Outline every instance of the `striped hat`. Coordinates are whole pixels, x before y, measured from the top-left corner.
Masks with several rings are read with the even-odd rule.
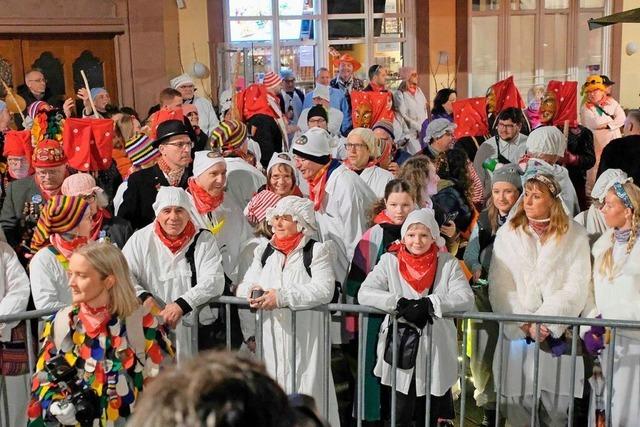
[[[265,74],[263,81],[263,83],[268,89],[276,87],[281,84],[282,80],[280,76],[275,73],[271,71],[270,71]]]
[[[212,147],[220,147],[224,154],[232,152],[241,147],[246,140],[247,134],[247,128],[245,124],[236,120],[223,120],[212,132]]]
[[[132,138],[125,142],[125,151],[127,155],[132,162],[133,166],[142,167],[151,162],[160,156],[158,149],[153,147],[151,138],[142,133],[133,136]]]
[[[28,116],[32,118],[33,120],[38,113],[44,109],[47,109],[48,106],[50,110],[50,105],[43,101],[35,101],[28,106],[27,111]]]
[[[265,190],[261,191],[253,196],[245,208],[244,213],[251,225],[254,225],[260,222],[266,218],[266,209],[275,207],[277,203],[281,198],[279,195],[269,190]]]
[[[62,234],[70,231],[79,225],[89,205],[82,197],[74,196],[57,195],[52,197],[44,207],[41,213],[36,226],[31,243],[31,249],[35,252],[46,246],[49,241],[49,237],[53,234]]]

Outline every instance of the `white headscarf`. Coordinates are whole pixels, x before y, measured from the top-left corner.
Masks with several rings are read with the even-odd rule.
[[[290,215],[297,224],[298,226],[298,231],[302,231],[305,235],[310,236],[316,235],[317,225],[313,206],[313,202],[308,199],[295,196],[286,196],[278,201],[275,207],[266,209],[266,218],[269,223],[276,216]]]
[[[436,245],[441,248],[445,246],[445,240],[440,234],[440,228],[435,219],[435,215],[433,210],[428,208],[421,209],[415,210],[408,215],[401,228],[401,236],[403,239],[410,226],[418,223],[426,226],[435,242]]]
[[[210,168],[219,163],[226,163],[224,157],[220,154],[214,151],[204,150],[195,153],[193,165],[193,176],[197,177],[205,172]]]
[[[554,126],[542,126],[532,131],[528,137],[526,143],[528,153],[547,154],[556,155],[562,157],[564,154],[567,147],[567,143],[563,133],[559,129]]]
[[[628,175],[623,171],[619,169],[607,169],[599,176],[594,185],[591,192],[591,197],[600,201],[603,202],[608,190],[616,183],[623,184],[627,182],[633,182],[633,179],[628,177]]]

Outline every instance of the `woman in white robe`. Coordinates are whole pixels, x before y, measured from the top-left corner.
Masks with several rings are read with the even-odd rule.
[[[591,269],[588,238],[585,229],[567,217],[560,198],[560,186],[552,176],[538,173],[525,182],[523,199],[512,218],[497,231],[489,275],[489,297],[494,313],[522,314],[577,317],[586,305]],[[565,335],[566,325],[523,323],[505,323],[504,336],[499,337],[498,346],[503,339],[502,372],[499,372],[499,351],[494,358],[493,373],[495,379],[502,378],[501,396],[497,396],[502,405],[501,410],[513,427],[529,425],[534,402],[533,389],[534,356],[535,348],[531,340],[538,340],[547,351],[540,351],[539,368],[539,401],[537,419],[541,425],[566,426],[570,399],[583,396],[583,358],[577,357],[574,397],[569,394],[571,373],[570,340],[568,346]],[[539,337],[535,329],[538,325],[541,331]]]
[[[270,241],[262,243],[255,249],[253,262],[237,290],[237,296],[247,297],[252,308],[264,310],[262,318],[262,347],[267,370],[288,393],[301,393],[310,395],[315,398],[319,413],[324,414],[328,409],[330,425],[339,426],[337,399],[330,368],[331,356],[324,351],[324,339],[330,332],[325,329],[324,314],[317,311],[300,311],[331,302],[335,288],[335,276],[332,265],[334,247],[331,243],[308,243],[317,230],[312,201],[294,196],[288,196],[281,199],[274,208],[268,208],[266,216],[273,229],[274,235]],[[296,311],[296,333],[295,338],[296,358],[292,372],[290,348],[292,336],[292,311]],[[311,244],[312,258],[308,273],[304,261],[304,252]],[[325,387],[328,387],[329,402],[325,401]],[[292,375],[295,375],[295,389],[291,389]],[[271,253],[264,260],[264,254],[267,249]],[[329,364],[327,379],[324,369]],[[261,296],[254,295],[255,291],[263,292]]]

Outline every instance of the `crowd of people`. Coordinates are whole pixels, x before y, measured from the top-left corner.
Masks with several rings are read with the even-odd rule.
[[[364,419],[371,426],[390,420],[392,386],[395,375],[397,426],[425,425],[425,397],[430,394],[430,426],[453,426],[459,371],[459,328],[469,328],[469,354],[475,401],[484,411],[483,425],[494,425],[496,401],[511,426],[527,426],[536,407],[540,425],[565,426],[574,399],[576,425],[596,425],[605,417],[601,379],[613,377],[612,419],[615,426],[633,425],[640,414],[637,403],[640,348],[636,331],[617,333],[614,372],[607,371],[608,332],[600,326],[582,329],[574,388],[571,383],[571,331],[565,324],[506,323],[501,337],[494,322],[456,323],[446,313],[478,310],[500,313],[638,320],[637,236],[640,228],[640,170],[635,156],[640,132],[640,110],[624,111],[609,93],[613,83],[606,76],[592,75],[583,83],[551,81],[545,89],[533,88],[526,105],[512,77],[493,84],[482,98],[459,99],[454,88],[441,88],[429,106],[414,67],[401,68],[399,89],[390,90],[384,65],[370,66],[367,85],[353,74],[362,66],[348,53],[335,59],[336,76],[320,67],[313,91],[302,93],[291,71],[265,73],[263,81],[222,91],[216,106],[198,95],[188,73],[172,78],[145,119],[132,108],[114,105],[105,88],[78,89],[77,99],[56,100],[48,94],[43,72],[31,69],[20,92],[30,103],[18,119],[0,102],[1,181],[0,316],[32,309],[57,310],[40,325],[36,375],[28,377],[25,322],[0,324],[1,375],[9,388],[9,425],[82,424],[123,425],[134,412],[133,425],[200,425],[197,420],[244,419],[253,391],[228,383],[234,378],[252,383],[267,372],[276,382],[258,381],[274,408],[256,408],[268,419],[279,406],[287,420],[298,419],[283,394],[312,396],[315,404],[302,425],[323,425],[318,414],[327,414],[330,426],[350,425],[354,416],[355,374],[349,361],[358,357],[357,334],[364,334]],[[333,313],[329,325],[321,312],[307,309],[332,302],[368,305],[388,314],[367,316],[360,326],[349,312]],[[197,353],[226,344],[250,356],[261,346],[266,372],[244,359],[232,362]],[[249,308],[221,307],[210,302],[222,294],[246,298]],[[181,369],[209,371],[211,385],[191,377]],[[231,406],[221,403],[221,392],[234,387],[238,398]],[[540,375],[534,379],[535,345],[540,342]],[[397,341],[391,338],[392,315],[399,319]],[[429,390],[425,381],[428,352],[432,359]],[[262,334],[257,334],[255,310],[261,310]],[[501,364],[494,349],[506,339]],[[425,329],[429,323],[434,336],[431,350]],[[177,412],[156,408],[154,397]],[[333,355],[321,344],[330,336]],[[398,360],[393,372],[394,343]]]

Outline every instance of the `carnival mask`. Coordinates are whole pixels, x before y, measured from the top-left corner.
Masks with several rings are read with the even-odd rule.
[[[544,95],[540,108],[540,119],[541,123],[551,123],[553,119],[556,114],[558,106],[557,98],[555,92],[551,91],[547,91]]]
[[[361,104],[356,108],[355,115],[355,127],[371,128],[371,122],[373,114],[372,107],[370,103],[366,102]]]

